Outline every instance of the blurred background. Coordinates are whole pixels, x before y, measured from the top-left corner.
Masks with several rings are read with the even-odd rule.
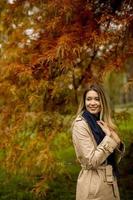
[[[126,153],[119,165],[120,171],[120,177],[118,180],[121,196],[121,200],[133,200],[133,82],[133,2],[130,0],[25,0],[1,0],[0,3],[0,200],[74,200],[76,191],[76,182],[80,167],[76,159],[71,136],[71,125],[76,113],[81,94],[83,90],[89,83],[94,82],[102,83],[109,97],[112,110],[112,116],[118,128],[120,136],[126,146]]]

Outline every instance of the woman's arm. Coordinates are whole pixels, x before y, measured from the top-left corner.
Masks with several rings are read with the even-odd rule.
[[[116,141],[112,138],[110,136],[106,135],[100,144],[95,148],[92,138],[88,131],[88,129],[86,129],[83,122],[81,121],[76,121],[73,127],[72,134],[73,143],[74,145],[77,157],[82,165],[84,165],[89,168],[96,168],[101,165],[114,150],[117,146],[117,145]]]
[[[102,121],[98,121],[99,126],[100,126],[105,133],[105,134],[110,136],[117,144],[117,148],[115,149],[116,161],[118,163],[119,163],[121,159],[124,155],[125,151],[125,146],[123,142],[122,143],[116,131],[109,127],[106,122]]]

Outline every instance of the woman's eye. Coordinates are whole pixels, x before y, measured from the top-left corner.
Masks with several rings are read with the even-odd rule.
[[[91,98],[87,98],[87,100],[91,100]]]
[[[97,101],[100,101],[100,99],[98,98],[94,99]]]
[[[100,101],[100,99],[98,98],[96,98],[93,100]],[[92,98],[88,98],[85,100],[92,100]]]

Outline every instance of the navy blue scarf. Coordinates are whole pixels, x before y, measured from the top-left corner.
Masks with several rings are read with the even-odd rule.
[[[100,116],[99,112],[98,115],[91,114],[91,113],[86,110],[85,110],[82,115],[91,129],[97,144],[98,145],[99,145],[105,136],[105,134],[102,130],[101,128],[97,123],[98,120],[100,120]]]
[[[99,145],[105,136],[105,134],[101,128],[97,123],[98,120],[100,120],[100,113],[99,113],[96,115],[90,113],[89,111],[85,110],[82,115],[83,117],[84,118],[91,129],[94,137],[97,144],[98,145]],[[116,175],[119,175],[118,169],[115,161],[115,156],[114,152],[112,153],[108,156],[107,161],[108,164],[112,165],[114,171]]]

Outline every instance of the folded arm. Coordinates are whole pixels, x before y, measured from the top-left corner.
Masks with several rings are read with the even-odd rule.
[[[114,150],[117,146],[118,145],[114,139],[109,136],[106,135],[100,144],[95,148],[91,135],[81,122],[75,122],[74,126],[73,127],[72,136],[73,142],[75,149],[77,157],[82,165],[84,165],[87,167],[92,168],[96,168],[101,165]]]

